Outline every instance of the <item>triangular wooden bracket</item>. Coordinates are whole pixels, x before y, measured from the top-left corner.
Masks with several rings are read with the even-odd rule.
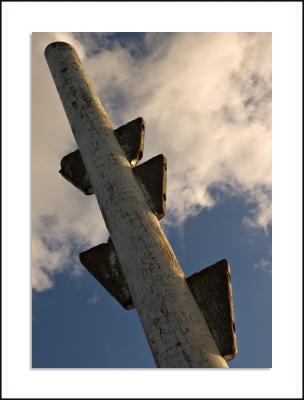
[[[126,309],[134,308],[132,302],[131,296],[126,282],[118,259],[114,247],[110,238],[107,243],[100,244],[84,252],[80,253],[79,257],[81,262],[84,266],[111,295]]]
[[[144,142],[145,126],[143,118],[140,117],[114,130],[114,133],[117,139],[124,151],[128,160],[133,168],[134,168],[143,156],[144,146]]]
[[[126,156],[132,167],[134,168],[143,155],[144,145],[144,134],[145,130],[143,118],[138,118],[114,130],[114,133]],[[87,173],[79,150],[77,150],[65,156],[61,161],[61,167],[60,174],[71,183],[85,194],[90,195],[94,193],[94,191]]]
[[[222,355],[227,361],[233,359],[237,353],[237,342],[235,329],[234,308],[233,304],[230,268],[228,261],[224,259],[194,274],[187,278],[188,285],[196,301],[205,317],[206,321],[216,343]]]
[[[77,150],[63,157],[61,161],[61,168],[59,172],[63,177],[71,183],[77,188],[85,194],[90,195],[94,193],[94,191],[87,173],[83,162],[79,150]]]
[[[154,214],[160,219],[165,215],[166,211],[166,192],[167,170],[167,161],[165,157],[161,154],[156,156],[142,164],[137,166],[133,170],[134,174]]]

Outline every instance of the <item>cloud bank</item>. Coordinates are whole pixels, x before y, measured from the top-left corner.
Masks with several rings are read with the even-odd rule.
[[[164,224],[181,225],[188,216],[194,216],[203,209],[215,206],[218,200],[215,189],[225,196],[242,196],[251,207],[250,215],[244,216],[244,223],[251,228],[266,230],[271,223],[271,33],[214,33],[146,34],[141,36],[142,40],[123,43],[110,34],[33,34],[32,153],[32,229],[33,289],[40,291],[52,287],[55,272],[68,268],[76,274],[81,272],[75,248],[85,249],[106,239],[107,233],[94,196],[84,196],[58,174],[61,157],[77,148],[43,55],[45,47],[54,40],[62,40],[71,43],[79,53],[98,93],[113,122],[114,128],[141,115],[146,121],[146,132],[144,161],[161,152],[168,158],[168,181],[167,185],[168,211]]]

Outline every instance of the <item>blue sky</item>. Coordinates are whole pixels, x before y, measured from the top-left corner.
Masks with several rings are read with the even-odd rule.
[[[236,368],[271,368],[271,62],[271,35],[203,34],[190,35],[160,34],[34,34],[33,41],[33,287],[32,366],[42,368],[136,368],[155,367],[135,311],[124,311],[115,301],[82,267],[78,260],[78,253],[106,239],[107,234],[94,199],[87,199],[58,175],[60,158],[76,147],[43,57],[43,47],[55,40],[70,41],[77,49],[115,126],[141,115],[146,121],[145,159],[162,152],[168,157],[168,214],[162,223],[186,276],[225,257],[232,265],[232,281],[239,354],[229,365]],[[52,110],[53,114],[47,128],[43,124],[46,110]],[[43,125],[43,131],[40,138],[36,134]]]

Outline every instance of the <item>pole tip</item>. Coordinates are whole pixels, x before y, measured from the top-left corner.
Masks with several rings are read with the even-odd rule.
[[[60,41],[55,41],[57,42],[53,42],[48,45],[45,50],[44,53],[46,55],[51,51],[55,49],[69,49],[74,51],[75,52],[76,52],[74,48],[68,43]]]

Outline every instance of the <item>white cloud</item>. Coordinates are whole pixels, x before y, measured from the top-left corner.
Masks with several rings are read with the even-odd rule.
[[[270,196],[271,180],[271,34],[179,34],[167,37],[161,42],[158,34],[148,34],[146,42],[153,50],[149,56],[139,60],[133,60],[127,49],[109,50],[87,60],[86,65],[97,87],[101,99],[118,124],[140,115],[144,117],[146,124],[145,159],[162,152],[168,157],[168,196],[171,218],[180,222],[202,208],[215,205],[209,189],[216,185],[231,187],[233,193],[245,194],[255,205],[255,211],[250,219],[251,225],[266,228],[271,219],[271,200]],[[116,97],[123,104],[118,107],[115,102]]]
[[[59,172],[61,158],[65,155],[77,148],[70,128],[54,84],[44,57],[44,51],[47,45],[53,41],[60,40],[68,41],[74,45],[79,53],[84,54],[81,44],[76,42],[71,34],[33,34],[32,49],[32,144],[32,285],[35,290],[40,291],[50,288],[53,284],[54,274],[68,268],[75,274],[82,272],[77,254],[73,254],[73,250],[76,245],[84,250],[106,239],[107,233],[94,196],[87,197],[62,178]]]
[[[248,226],[266,229],[271,221],[271,33],[247,34],[223,33],[189,33],[172,35],[146,34],[144,44],[146,53],[145,57],[135,59],[127,48],[116,45],[97,54],[88,52],[88,46],[94,47],[94,38],[84,35],[80,36],[87,49],[70,34],[34,34],[33,49],[33,223],[33,287],[39,291],[52,286],[52,276],[66,265],[75,244],[96,244],[104,240],[107,234],[94,197],[86,197],[65,181],[58,173],[60,158],[77,147],[75,143],[52,79],[43,56],[44,49],[52,40],[65,40],[74,45],[83,57],[85,53],[90,55],[82,60],[115,127],[141,115],[146,121],[146,134],[144,160],[159,153],[164,153],[168,160],[168,208],[167,223],[182,223],[187,217],[216,204],[211,188],[219,187],[228,195],[241,195],[253,207],[250,215],[244,217],[244,221]],[[60,253],[49,244],[55,237],[62,249]],[[53,217],[52,228],[43,226],[46,216]]]
[[[94,305],[98,303],[99,301],[99,296],[96,294],[93,295],[93,296],[89,298],[87,302],[89,303],[87,304],[92,304]]]
[[[272,265],[271,261],[263,258],[262,258],[252,266],[255,267],[253,268],[264,271],[269,272],[271,273]]]

